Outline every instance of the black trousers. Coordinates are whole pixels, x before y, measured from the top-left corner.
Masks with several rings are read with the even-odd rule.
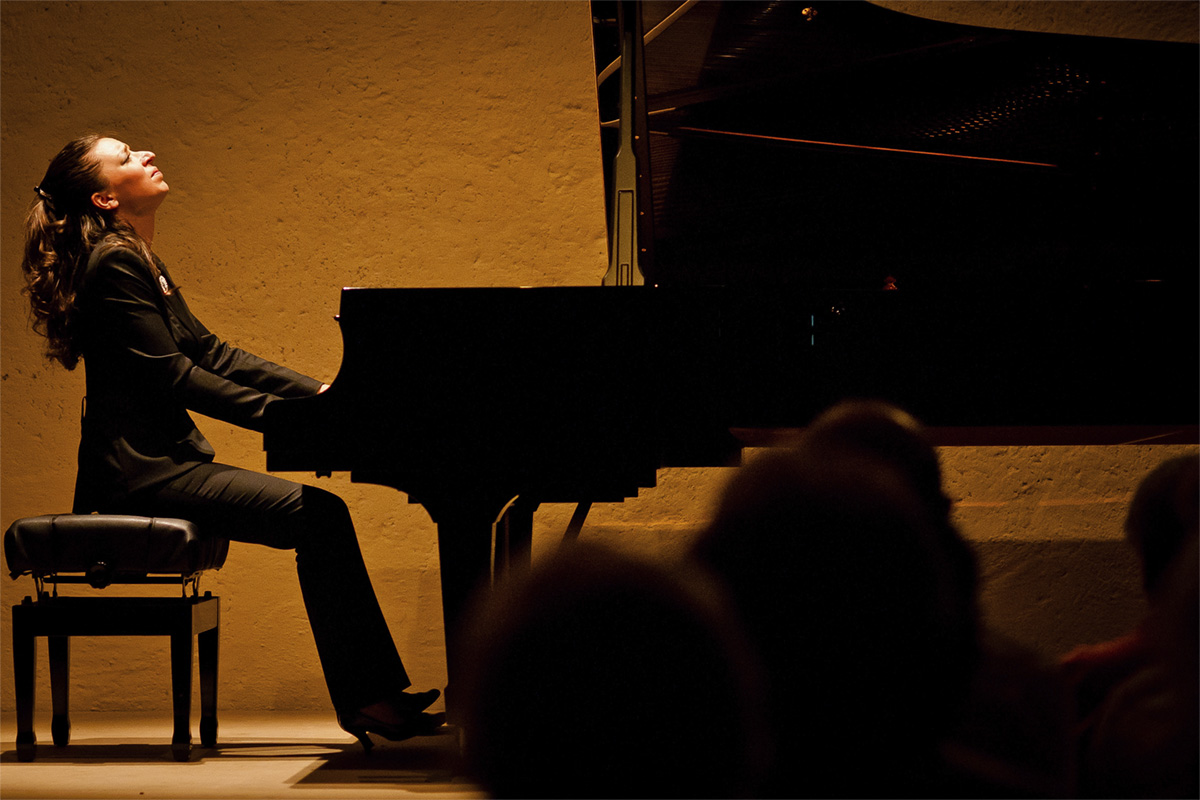
[[[333,706],[340,712],[350,712],[395,695],[411,685],[371,585],[346,503],[330,492],[280,478],[222,464],[205,463],[163,485],[137,493],[112,512],[187,519],[207,531],[230,540],[295,551],[299,583]]]

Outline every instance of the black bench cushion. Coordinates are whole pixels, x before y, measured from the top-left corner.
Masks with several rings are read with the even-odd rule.
[[[29,573],[39,577],[52,574],[85,573],[102,562],[117,582],[123,577],[142,577],[153,574],[191,575],[204,570],[221,568],[228,554],[228,539],[201,535],[197,526],[185,520],[121,515],[78,515],[64,514],[33,517],[18,520],[9,527],[4,536],[4,550],[9,572],[13,578]]]

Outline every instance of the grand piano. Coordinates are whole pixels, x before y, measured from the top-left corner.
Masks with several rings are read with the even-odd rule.
[[[957,25],[908,16],[865,2],[592,2],[611,256],[593,286],[435,289],[343,288],[338,319],[345,345],[342,367],[327,393],[270,405],[263,435],[269,471],[349,472],[353,481],[393,486],[424,507],[437,523],[450,686],[461,669],[458,638],[469,599],[505,558],[526,558],[532,514],[541,502],[578,503],[574,531],[591,503],[623,500],[654,484],[659,467],[734,465],[744,446],[769,444],[842,397],[871,396],[898,402],[927,423],[943,444],[1196,441],[1200,396],[1197,305],[1197,49],[1196,45],[1019,32]]]

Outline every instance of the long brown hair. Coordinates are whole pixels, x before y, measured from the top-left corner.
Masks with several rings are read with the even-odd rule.
[[[79,361],[81,347],[76,338],[76,293],[90,254],[99,243],[109,237],[139,253],[154,269],[154,260],[147,245],[128,224],[118,218],[114,212],[98,208],[91,200],[92,195],[107,188],[101,169],[101,164],[92,151],[102,135],[88,134],[69,142],[52,160],[40,184],[34,188],[36,196],[26,219],[25,250],[22,265],[26,285],[23,291],[30,299],[34,330],[47,337],[46,355],[73,370]]]

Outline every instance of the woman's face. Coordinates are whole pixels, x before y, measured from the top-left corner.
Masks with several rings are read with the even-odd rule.
[[[99,207],[132,215],[139,215],[153,212],[169,192],[169,187],[155,164],[155,153],[148,151],[133,151],[123,142],[110,138],[101,138],[94,147],[91,153],[101,165],[101,175],[107,185],[106,189],[93,195],[93,202]]]

